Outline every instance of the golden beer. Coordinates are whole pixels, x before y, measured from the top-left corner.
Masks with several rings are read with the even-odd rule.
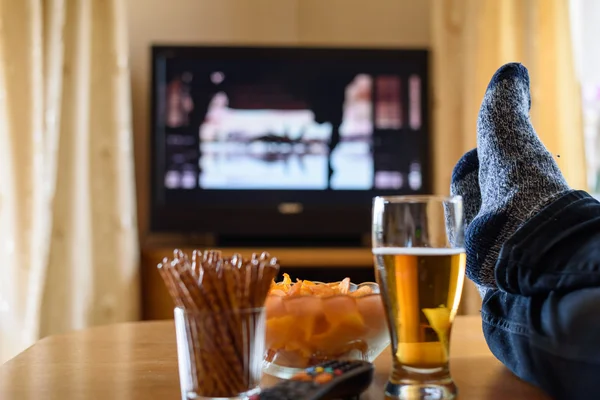
[[[450,330],[459,305],[464,281],[466,257],[464,249],[456,248],[381,247],[373,249],[378,282],[382,288],[381,292],[385,303],[392,339],[395,375],[402,373],[396,370],[405,367],[410,369],[427,370],[431,372],[447,370],[448,364]]]

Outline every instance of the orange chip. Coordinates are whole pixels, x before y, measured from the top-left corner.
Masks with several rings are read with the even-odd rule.
[[[335,290],[331,287],[324,285],[313,285],[315,286],[310,286],[308,287],[312,294],[319,297],[328,297],[337,294]]]
[[[358,312],[354,314],[346,315],[339,318],[329,326],[329,329],[319,334],[314,335],[310,338],[310,342],[315,348],[322,349],[327,349],[333,352],[339,351],[340,346],[345,346],[348,342],[353,341],[362,336],[367,331],[367,327],[364,325],[364,321]]]
[[[350,292],[350,278],[346,278],[340,282],[324,283],[316,283],[311,281],[298,279],[294,283],[289,274],[284,273],[282,282],[277,282],[273,281],[269,290],[269,294],[290,296],[308,295],[312,295],[320,297],[328,297],[343,294],[349,294],[355,297],[359,297],[373,292],[367,287],[363,288],[354,292]]]
[[[283,276],[284,280],[283,278],[282,284],[287,285],[293,284],[292,283],[292,281],[289,275],[290,274],[284,273]]]
[[[301,290],[303,285],[303,283],[301,280],[297,280],[297,282],[292,285],[287,293],[288,296],[295,296],[301,294]]]
[[[279,317],[286,316],[287,312],[284,305],[284,300],[282,296],[271,295],[266,297],[265,305],[267,316],[267,318]]]
[[[307,285],[307,281],[303,281],[302,288],[301,286],[299,295],[312,295],[313,293],[311,289],[311,285]]]
[[[294,338],[298,331],[294,329],[294,318],[290,316],[282,316],[284,317],[269,318],[266,322],[266,343],[269,348],[274,349],[278,349],[284,347],[286,343]]]
[[[350,292],[349,295],[353,297],[360,297],[368,295],[373,293],[373,291],[371,287],[367,286],[362,286],[353,292]]]
[[[346,278],[340,282],[339,286],[339,290],[340,294],[346,294],[349,292],[350,282],[350,278],[346,277],[348,278]]]
[[[368,335],[375,334],[385,330],[386,318],[381,296],[365,296],[363,297],[356,298],[357,309],[369,331]]]

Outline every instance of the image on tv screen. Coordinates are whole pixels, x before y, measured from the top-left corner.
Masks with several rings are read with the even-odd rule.
[[[421,128],[421,81],[419,75],[406,76],[366,72],[357,68],[344,70],[338,66],[320,69],[306,65],[281,66],[258,62],[235,63],[198,63],[180,61],[168,65],[159,103],[165,132],[167,161],[164,182],[166,189],[246,190],[348,190],[399,189],[405,187],[417,192],[421,187],[421,164],[419,148],[419,132]]]

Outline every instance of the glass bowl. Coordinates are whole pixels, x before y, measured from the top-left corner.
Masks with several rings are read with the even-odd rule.
[[[266,301],[266,351],[263,366],[264,372],[275,377],[286,379],[306,368],[333,359],[357,359],[371,362],[391,343],[378,284],[370,282],[366,282],[358,285],[350,283],[349,294],[337,294],[327,297],[311,295],[284,296],[269,294]],[[362,286],[368,286],[370,293],[359,297],[350,293],[358,291]]]

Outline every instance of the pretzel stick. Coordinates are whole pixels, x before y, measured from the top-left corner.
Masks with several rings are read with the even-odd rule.
[[[157,267],[162,278],[168,291],[174,302],[178,307],[183,307],[183,304],[178,292],[176,285],[171,276],[171,274],[167,269],[168,260],[165,258],[162,263],[158,264]]]
[[[238,284],[237,280],[239,277],[238,270],[228,262],[225,266],[223,277],[225,283],[227,300],[228,300],[227,308],[230,310],[239,310],[240,308],[238,293],[237,294]],[[241,317],[239,312],[232,312],[231,331],[234,335],[233,342],[239,352],[243,349],[244,341],[242,335],[234,333],[241,332],[241,328],[242,324]]]
[[[201,271],[201,254],[198,250],[194,250],[192,253],[192,266],[191,264],[192,271],[191,271],[194,277],[199,283],[200,284],[202,278]]]

